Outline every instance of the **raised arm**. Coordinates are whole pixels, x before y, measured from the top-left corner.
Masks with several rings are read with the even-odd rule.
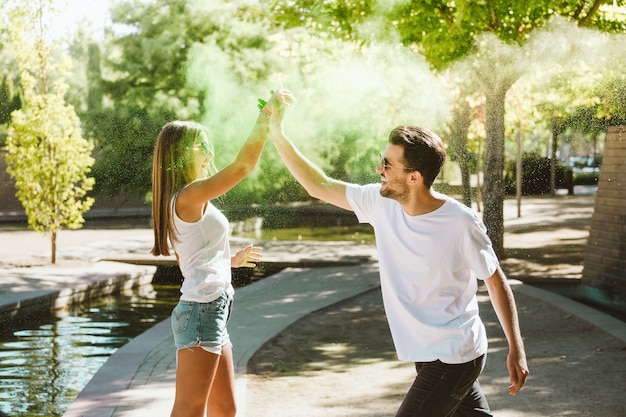
[[[243,146],[237,155],[234,161],[213,175],[196,180],[187,186],[180,192],[176,202],[176,209],[179,216],[186,221],[195,221],[199,219],[205,203],[226,193],[244,179],[255,167],[261,155],[269,130],[269,108],[263,108],[257,118],[256,122]],[[282,104],[283,98],[274,93],[269,100],[277,105]]]
[[[509,372],[511,384],[508,389],[510,395],[516,395],[522,388],[529,373],[524,346],[519,325],[516,305],[512,291],[506,279],[504,272],[498,267],[494,274],[485,281],[492,304],[505,334],[509,347],[509,353],[507,357],[507,367]]]
[[[177,210],[179,204],[195,206],[199,204],[201,206],[206,202],[218,197],[224,194],[231,189],[241,181],[253,170],[257,163],[264,146],[268,131],[268,126],[269,118],[263,115],[259,115],[254,126],[247,139],[234,161],[213,175],[209,177],[197,180],[187,186],[179,195],[177,202]]]
[[[311,196],[344,209],[353,211],[346,197],[346,189],[347,183],[328,177],[320,168],[315,165],[298,150],[290,139],[284,133],[283,126],[284,106],[280,106],[280,102],[267,103],[271,106],[270,129],[270,138],[287,167],[292,174]],[[282,90],[278,92],[285,97],[284,102],[288,104],[296,101],[290,91]]]

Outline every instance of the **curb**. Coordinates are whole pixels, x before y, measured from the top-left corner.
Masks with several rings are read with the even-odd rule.
[[[63,309],[69,305],[111,294],[150,283],[156,270],[154,266],[140,266],[110,262],[99,262],[94,264],[77,267],[39,267],[6,269],[2,271],[2,276],[15,282],[16,291],[1,296],[3,301],[0,307],[0,328],[7,329],[26,321],[32,320],[32,316],[54,310]],[[51,289],[42,288],[38,290],[38,286],[47,286]]]

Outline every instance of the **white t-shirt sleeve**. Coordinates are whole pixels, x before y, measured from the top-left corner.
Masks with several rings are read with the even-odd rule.
[[[467,227],[468,232],[463,235],[463,252],[466,256],[466,261],[469,267],[475,274],[477,278],[483,280],[489,278],[496,270],[499,265],[498,259],[493,248],[492,243],[486,232],[486,227],[479,218],[474,216],[466,221],[474,223]]]
[[[360,223],[372,223],[374,219],[374,212],[376,197],[380,192],[380,184],[370,184],[366,185],[348,184],[346,188],[346,196],[352,208]]]

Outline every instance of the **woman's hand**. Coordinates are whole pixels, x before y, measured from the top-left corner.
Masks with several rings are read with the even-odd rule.
[[[244,267],[255,267],[257,262],[259,262],[262,257],[261,253],[262,249],[261,247],[256,247],[251,244],[239,251],[233,256],[231,258],[231,267],[235,268]]]
[[[274,113],[275,114],[279,111],[284,109],[284,108],[296,103],[294,95],[288,90],[282,88],[277,91],[271,90],[271,97],[266,101],[262,99],[258,99],[258,106],[261,112],[268,116]]]

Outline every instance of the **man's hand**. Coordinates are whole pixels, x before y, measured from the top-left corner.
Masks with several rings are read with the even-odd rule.
[[[514,396],[522,389],[529,374],[528,366],[524,352],[510,352],[507,358],[507,366],[510,376],[511,385],[509,386],[508,391],[510,395]]]

